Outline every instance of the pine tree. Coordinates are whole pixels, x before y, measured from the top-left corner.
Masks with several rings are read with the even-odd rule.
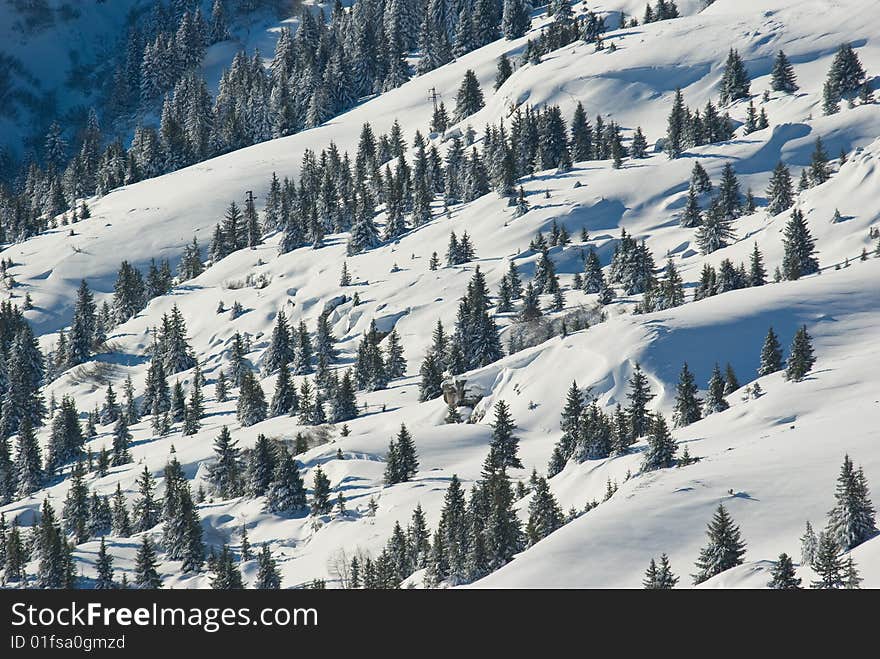
[[[763,256],[758,248],[757,243],[755,243],[750,258],[750,263],[748,279],[750,286],[761,286],[767,283],[766,276],[766,270],[763,261]]]
[[[146,465],[136,481],[138,496],[133,505],[133,516],[134,520],[133,529],[135,533],[143,532],[152,529],[160,520],[160,506],[155,497],[155,482]]]
[[[19,428],[15,466],[17,486],[17,493],[19,497],[26,497],[42,487],[44,477],[39,443],[29,421],[25,418]]]
[[[672,467],[675,463],[675,455],[677,451],[677,442],[672,438],[665,420],[661,414],[657,413],[652,420],[650,433],[648,437],[648,444],[642,468],[646,471]]]
[[[264,393],[260,384],[256,377],[250,370],[245,370],[242,376],[237,407],[237,418],[243,427],[250,426],[265,420],[268,410]]]
[[[129,537],[132,533],[131,523],[125,498],[118,482],[113,498],[112,511],[112,530],[114,536],[121,537]]]
[[[717,412],[723,411],[729,408],[729,404],[724,397],[725,393],[725,382],[721,374],[719,365],[716,363],[709,381],[707,396],[704,407],[704,413],[707,415]]]
[[[315,468],[312,497],[311,510],[313,515],[321,515],[330,513],[332,506],[330,499],[330,481],[324,473],[320,465]]]
[[[795,280],[803,276],[818,272],[818,260],[814,257],[815,251],[815,242],[806,223],[803,213],[799,209],[795,208],[783,232],[784,255],[782,269],[785,279]]]
[[[275,560],[272,556],[268,544],[263,544],[262,548],[258,556],[258,570],[256,579],[254,583],[254,588],[261,590],[269,590],[280,589],[281,585],[281,576]]]
[[[458,122],[480,110],[484,105],[483,95],[480,89],[478,80],[472,70],[467,70],[458,91],[456,99],[456,106],[453,117],[453,122]]]
[[[782,553],[774,564],[771,574],[772,578],[767,587],[771,589],[800,589],[801,579],[796,577],[792,560],[786,553]]]
[[[661,556],[659,567],[653,558],[652,558],[643,583],[643,589],[670,589],[674,588],[678,581],[678,577],[674,576],[669,563],[668,557],[664,552]]]
[[[385,365],[386,373],[389,379],[396,379],[405,375],[406,367],[406,362],[403,355],[403,347],[395,327],[391,331],[388,335],[387,339]]]
[[[76,544],[84,542],[88,539],[89,503],[89,495],[88,488],[84,483],[84,469],[81,463],[77,463],[72,472],[71,483],[67,493],[62,512],[65,531],[73,537]]]
[[[113,439],[111,463],[114,466],[120,466],[132,462],[132,457],[130,453],[130,444],[132,437],[125,418],[120,416],[116,423],[113,433]]]
[[[747,98],[749,94],[750,80],[744,64],[741,58],[736,50],[731,49],[729,53],[720,85],[720,101],[723,106],[739,99]]]
[[[665,150],[670,159],[678,158],[682,154],[686,147],[686,137],[689,111],[685,105],[683,95],[680,89],[676,89],[672,109],[668,118],[667,132]]]
[[[698,396],[698,388],[695,383],[695,379],[686,362],[682,368],[677,388],[673,416],[673,421],[676,427],[683,427],[702,419],[701,407],[703,402]]]
[[[516,426],[510,413],[508,404],[503,400],[498,400],[494,407],[494,422],[492,426],[492,438],[489,455],[487,459],[491,464],[493,470],[512,468],[522,468],[523,464],[518,454],[519,439],[513,434]]]
[[[526,528],[526,536],[529,546],[534,544],[562,526],[564,518],[561,510],[553,494],[550,490],[546,480],[542,477],[537,477],[529,507],[529,516]]]
[[[835,493],[835,505],[828,514],[828,524],[825,534],[835,541],[842,551],[848,551],[876,534],[875,512],[869,493],[867,483],[862,469],[855,470],[849,456],[846,454],[837,482]]]
[[[766,194],[768,198],[768,212],[772,215],[777,215],[791,207],[794,203],[791,177],[788,169],[781,160],[775,168],[771,177]]]
[[[698,573],[693,576],[695,586],[720,573],[743,563],[743,557],[745,553],[745,545],[741,538],[740,531],[729,515],[723,504],[719,504],[715,514],[708,526],[707,533],[709,540],[707,546],[700,550],[700,555],[696,565]]]
[[[158,573],[157,568],[158,564],[155,550],[149,536],[144,535],[142,542],[137,552],[135,570],[135,585],[141,589],[158,589],[162,587],[162,581]]]
[[[345,422],[354,418],[358,415],[358,410],[354,384],[350,369],[345,371],[337,386],[334,388],[332,404],[332,421],[335,423]]]
[[[760,365],[757,372],[760,377],[781,370],[783,366],[782,353],[781,347],[778,339],[772,327],[769,329],[762,348],[760,360]]]
[[[647,406],[654,396],[650,391],[648,379],[641,369],[640,364],[636,363],[634,370],[628,382],[630,390],[628,394],[629,404],[626,409],[626,416],[629,422],[630,436],[635,440],[648,434],[651,421]]]
[[[519,38],[525,35],[529,28],[531,23],[529,13],[529,9],[532,5],[522,0],[504,0],[502,8],[501,25],[501,29],[503,34],[506,39],[511,40]]]
[[[795,334],[790,350],[790,354],[786,371],[786,379],[797,382],[802,380],[815,363],[815,358],[811,342],[811,338],[806,330],[806,326],[802,326]]]
[[[771,74],[771,90],[792,94],[799,89],[793,67],[784,52],[780,50],[777,54]]]
[[[294,513],[306,508],[306,497],[304,485],[296,463],[286,448],[282,447],[271,482],[266,492],[266,510],[276,513]]]
[[[226,375],[224,371],[220,371],[215,382],[215,397],[218,402],[225,402],[227,398],[227,393],[228,387]]]
[[[96,581],[94,588],[97,590],[114,589],[116,586],[113,580],[114,573],[113,570],[113,557],[107,553],[104,537],[101,537],[99,550],[95,565],[97,573]]]
[[[811,589],[841,589],[844,585],[844,563],[840,555],[840,549],[835,539],[823,532],[819,537],[819,541],[814,562],[812,566],[819,578],[811,583]]]
[[[237,441],[233,440],[227,427],[223,426],[214,443],[214,451],[217,461],[209,467],[209,478],[216,490],[219,497],[225,499],[239,496],[242,490],[242,470],[240,462],[240,450],[237,445]]]
[[[863,579],[859,575],[855,564],[850,554],[844,564],[844,574],[843,576],[845,589],[860,589],[860,584]]]
[[[800,537],[801,547],[801,563],[805,565],[812,565],[815,560],[818,548],[818,539],[809,521],[806,524],[805,533]]]
[[[217,590],[239,590],[244,588],[241,573],[238,567],[234,562],[232,554],[228,545],[224,544],[220,554],[216,560],[210,584],[212,589]]]
[[[90,356],[95,345],[96,321],[96,308],[93,296],[84,278],[80,284],[75,305],[73,321],[70,331],[67,356],[69,368],[85,362]]]

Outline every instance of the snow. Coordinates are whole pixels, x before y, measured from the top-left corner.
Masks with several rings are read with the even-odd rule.
[[[844,452],[864,467],[874,497],[880,492],[880,457],[875,432],[880,416],[876,379],[880,358],[875,329],[880,323],[880,259],[857,260],[880,216],[880,105],[846,108],[832,117],[821,116],[821,85],[838,44],[852,41],[868,73],[880,71],[880,20],[867,0],[810,1],[720,0],[698,14],[699,2],[680,2],[685,18],[612,32],[617,51],[594,53],[592,44],[570,45],[516,71],[497,93],[491,92],[498,55],[519,52],[527,39],[491,44],[306,132],[251,147],[112,192],[91,202],[92,218],[27,240],[1,252],[15,263],[13,301],[30,292],[36,307],[26,314],[47,348],[70,322],[76,287],[84,277],[100,299],[108,299],[122,257],[143,269],[153,257],[175,260],[194,235],[205,249],[227,205],[250,191],[263,200],[272,174],[296,177],[304,150],[319,150],[332,141],[353,153],[363,122],[370,121],[377,136],[399,119],[409,143],[416,129],[426,134],[431,112],[427,91],[436,88],[451,111],[463,72],[473,68],[486,96],[486,107],[465,122],[477,129],[508,117],[511,102],[559,103],[567,120],[580,99],[591,116],[608,115],[628,132],[640,125],[651,143],[663,135],[674,88],[681,87],[691,108],[714,100],[727,48],[737,48],[752,75],[753,95],[767,89],[772,58],[781,47],[793,61],[801,89],[794,97],[773,93],[766,106],[771,128],[692,150],[675,162],[660,153],[613,171],[609,161],[579,163],[565,175],[546,171],[523,181],[532,210],[518,219],[495,193],[459,207],[393,242],[347,260],[355,286],[338,286],[347,236],[327,236],[327,248],[277,255],[277,235],[254,250],[239,251],[160,298],[109,336],[115,351],[65,374],[46,387],[45,395],[73,394],[82,413],[102,402],[107,378],[118,392],[127,374],[141,393],[151,330],[176,303],[186,319],[188,333],[208,379],[208,414],[198,435],[154,438],[146,420],[132,428],[134,462],[87,483],[101,493],[112,493],[118,482],[130,498],[142,467],[160,476],[172,445],[189,479],[212,457],[212,440],[226,424],[242,447],[252,446],[259,433],[290,440],[303,429],[293,418],[275,418],[245,429],[235,421],[235,402],[216,403],[212,385],[237,330],[252,337],[255,366],[268,343],[277,310],[311,328],[328,304],[343,363],[351,363],[360,337],[374,319],[383,331],[396,327],[405,348],[409,375],[383,391],[357,395],[369,411],[348,423],[349,437],[328,426],[324,443],[299,456],[307,486],[318,464],[346,497],[350,516],[284,517],[262,512],[261,500],[208,501],[199,507],[208,543],[238,542],[244,524],[251,544],[270,543],[287,587],[329,577],[341,550],[379,552],[397,520],[405,524],[418,503],[434,529],[448,481],[456,473],[466,486],[478,478],[490,437],[491,406],[507,400],[516,423],[524,469],[512,472],[516,479],[544,471],[559,431],[559,414],[572,379],[591,389],[605,408],[626,400],[626,383],[637,362],[650,379],[656,409],[670,415],[679,370],[685,359],[703,387],[715,363],[731,363],[744,386],[754,380],[763,336],[772,324],[786,350],[797,327],[807,324],[819,359],[806,381],[791,384],[778,373],[759,379],[765,396],[747,402],[734,392],[730,409],[673,433],[699,463],[639,475],[641,442],[630,455],[569,466],[549,483],[563,510],[603,499],[608,479],[620,485],[613,497],[550,535],[474,587],[639,587],[649,560],[665,552],[685,588],[714,509],[723,501],[747,542],[746,564],[706,582],[702,587],[761,587],[769,578],[769,563],[784,551],[797,559],[805,521],[822,528]],[[816,239],[823,273],[796,281],[731,292],[668,311],[634,317],[629,298],[610,305],[606,322],[516,353],[465,377],[487,393],[474,410],[475,423],[446,426],[443,400],[418,403],[418,370],[438,317],[450,329],[467,282],[478,264],[493,293],[513,258],[526,279],[533,271],[529,240],[554,220],[566,226],[575,242],[550,250],[565,285],[581,267],[579,233],[585,227],[605,265],[621,228],[646,241],[660,267],[670,253],[687,285],[694,286],[704,262],[746,261],[756,241],[771,272],[782,259],[781,230],[789,214],[769,218],[764,210],[736,221],[738,242],[707,257],[699,256],[692,230],[679,228],[691,168],[698,159],[716,183],[725,162],[734,163],[743,191],[750,187],[760,202],[771,171],[782,158],[798,177],[819,135],[832,159],[842,148],[853,154],[829,182],[801,194],[798,202]],[[420,470],[413,482],[383,488],[384,451],[402,422],[409,427],[418,449]],[[477,261],[432,272],[426,267],[432,251],[444,253],[450,232],[466,230],[475,244]],[[852,552],[867,587],[880,587],[880,540],[874,538]],[[61,505],[67,481],[1,508],[27,522],[46,494]],[[167,587],[207,587],[207,576],[181,576],[174,561],[159,566]],[[138,539],[107,538],[118,568],[131,569]],[[641,15],[645,3],[607,1],[592,8]],[[594,303],[594,296],[566,291],[566,310]],[[236,319],[214,313],[220,300],[249,310]],[[77,558],[93,562],[98,542],[78,546]],[[262,289],[238,284],[262,273],[270,280]],[[744,102],[729,108],[734,120],[744,120]],[[110,445],[110,426],[90,446]],[[246,582],[256,575],[254,561],[244,568]],[[379,505],[374,517],[366,512],[371,496]],[[261,380],[269,397],[275,376]],[[830,223],[836,207],[847,221]],[[349,299],[356,290],[363,303],[355,308]],[[517,503],[524,521],[529,500]],[[506,336],[511,319],[499,319]],[[848,257],[851,267],[833,270]],[[809,582],[809,567],[797,572]]]

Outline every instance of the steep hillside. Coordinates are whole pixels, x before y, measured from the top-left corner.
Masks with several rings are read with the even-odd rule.
[[[154,432],[149,414],[132,426],[131,463],[85,476],[89,489],[110,496],[120,486],[130,506],[145,466],[164,493],[163,470],[173,449],[192,488],[209,494],[197,507],[207,546],[240,548],[243,527],[251,544],[269,544],[287,588],[326,578],[329,587],[342,586],[341,567],[357,554],[378,557],[398,522],[405,527],[419,504],[433,534],[453,474],[468,488],[481,479],[497,401],[510,405],[523,466],[508,473],[526,487],[533,469],[544,476],[558,439],[566,393],[574,380],[607,413],[626,401],[637,363],[651,386],[650,409],[671,419],[680,369],[687,362],[703,395],[715,364],[731,364],[743,386],[727,395],[730,408],[672,432],[697,463],[642,472],[646,441],[640,438],[624,455],[568,463],[548,483],[562,510],[581,513],[471,587],[640,587],[648,562],[666,552],[683,588],[705,541],[706,525],[722,501],[747,542],[745,564],[702,583],[701,587],[763,587],[780,552],[800,559],[799,538],[807,521],[822,530],[844,453],[863,467],[871,492],[880,492],[880,452],[874,442],[880,414],[877,392],[880,259],[873,256],[880,217],[880,104],[860,102],[824,116],[822,84],[841,43],[852,43],[873,84],[880,69],[880,19],[867,0],[806,1],[718,0],[705,9],[696,1],[678,3],[683,17],[608,31],[602,49],[580,40],[521,66],[493,92],[498,58],[504,53],[517,63],[525,45],[553,20],[536,10],[530,33],[516,40],[501,39],[364,102],[321,126],[240,150],[88,200],[92,217],[5,247],[0,258],[12,260],[10,301],[34,306],[23,313],[47,353],[73,320],[77,289],[84,278],[99,302],[111,301],[121,260],[145,271],[152,259],[168,258],[174,268],[193,237],[206,249],[231,200],[241,204],[250,190],[261,209],[273,176],[299,178],[304,153],[334,145],[354,158],[364,123],[383,135],[397,119],[411,148],[417,130],[444,155],[454,137],[472,126],[483,149],[483,126],[512,122],[515,109],[557,105],[568,122],[577,105],[621,126],[627,146],[639,126],[649,141],[647,158],[576,161],[568,171],[546,170],[518,179],[530,208],[523,214],[494,192],[444,210],[441,195],[433,199],[431,220],[360,254],[347,255],[348,232],[326,235],[322,248],[302,247],[280,255],[281,231],[256,246],[235,251],[159,298],[108,334],[107,349],[44,385],[45,400],[72,396],[81,415],[103,404],[108,382],[119,393],[129,376],[139,399],[145,393],[154,330],[176,306],[185,320],[188,340],[206,379],[205,415],[198,433],[184,437],[179,423],[164,437]],[[303,425],[297,416],[277,416],[244,428],[236,418],[237,388],[224,403],[216,400],[216,378],[229,367],[236,334],[250,339],[248,357],[269,400],[279,377],[261,372],[279,310],[313,330],[325,310],[340,354],[333,367],[339,374],[356,363],[359,343],[374,321],[382,334],[395,328],[404,348],[406,375],[377,391],[357,391],[360,415],[344,424]],[[420,372],[438,319],[450,330],[477,267],[494,299],[512,262],[525,283],[533,278],[542,252],[529,246],[536,233],[564,226],[572,242],[548,248],[564,291],[562,311],[547,312],[544,320],[569,323],[567,331],[507,355],[511,337],[522,329],[515,312],[494,312],[506,356],[461,375],[475,399],[459,410],[469,423],[448,423],[444,399],[419,402]],[[342,492],[348,513],[278,515],[264,510],[264,497],[223,498],[212,493],[208,475],[216,438],[225,425],[243,450],[254,447],[260,434],[292,444],[302,432],[312,446],[296,457],[308,488],[319,465],[330,480],[333,501]],[[592,248],[607,271],[623,230],[648,246],[660,271],[669,257],[683,280],[687,304],[651,313],[634,313],[643,296],[622,291],[606,306],[573,284]],[[715,102],[729,49],[736,49],[750,74],[752,101],[768,116],[769,126],[746,134],[747,100],[725,106],[737,128],[732,139],[688,149],[676,160],[662,152],[668,118],[677,88],[691,108]],[[795,181],[810,164],[819,137],[831,159],[831,179],[795,194],[815,242],[821,271],[796,280],[773,282],[772,272],[784,259],[783,233],[792,209],[771,216],[765,191],[776,163],[786,162]],[[752,191],[758,208],[735,219],[731,244],[703,255],[693,229],[680,226],[694,163],[702,164],[716,188],[727,163],[734,167],[743,194]],[[818,360],[804,381],[788,382],[781,371],[757,378],[762,342],[772,325],[787,355],[796,330],[806,325]],[[771,281],[693,301],[705,265],[747,262],[757,244]],[[435,91],[450,111],[467,70],[473,70],[485,96],[485,106],[439,135],[429,133]],[[414,437],[420,467],[411,482],[384,485],[388,445],[403,423]],[[71,480],[65,477],[0,509],[30,526],[47,496],[59,514]],[[880,587],[880,539],[874,537],[851,551],[866,587]],[[432,252],[443,258],[452,232],[470,235],[477,257],[462,264],[429,269]],[[209,587],[210,572],[188,573],[159,553],[164,587]],[[795,94],[770,91],[770,72],[779,49],[789,55],[800,87]],[[141,536],[105,538],[117,568],[131,576]],[[641,17],[643,2],[610,0],[589,5],[616,26],[617,11]],[[94,537],[74,550],[86,577],[94,578],[99,541]],[[113,424],[106,424],[86,444],[94,454],[113,444]],[[514,503],[524,528],[529,517],[530,494]],[[190,369],[171,376],[190,391],[195,373]],[[256,579],[257,560],[241,564],[246,584]],[[757,381],[764,395],[751,398],[744,389]],[[797,565],[805,584],[815,577],[809,566]],[[575,330],[571,323],[579,313],[591,326]],[[384,229],[388,210],[380,205],[376,222]],[[217,312],[238,302],[245,313]],[[45,452],[50,427],[37,432]],[[343,261],[353,281],[341,286]],[[423,570],[408,581],[422,587]],[[160,541],[160,526],[144,533]]]

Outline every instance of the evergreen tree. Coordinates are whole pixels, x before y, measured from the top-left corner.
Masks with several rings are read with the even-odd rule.
[[[241,573],[238,567],[235,563],[231,552],[228,545],[224,544],[220,554],[216,560],[213,571],[214,573],[210,582],[212,590],[239,590],[244,588]]]
[[[812,565],[815,560],[818,547],[818,539],[809,521],[807,521],[804,535],[800,537],[801,545],[801,563],[805,565]]]
[[[458,91],[456,99],[456,106],[453,117],[453,122],[458,122],[480,110],[484,105],[483,95],[480,89],[478,80],[472,70],[467,70]]]
[[[687,137],[689,113],[684,101],[683,95],[680,89],[676,89],[673,105],[667,123],[667,132],[665,150],[670,159],[678,158],[682,154],[686,147],[687,143]]]
[[[654,396],[650,391],[648,379],[637,363],[628,383],[630,389],[628,394],[629,404],[626,409],[626,416],[629,422],[630,436],[635,440],[648,434],[651,422],[647,406]]]
[[[806,326],[802,326],[795,334],[790,350],[790,354],[786,371],[786,379],[797,382],[801,381],[810,370],[815,362],[815,358],[811,342],[811,338],[806,330]]]
[[[324,473],[320,465],[315,468],[312,497],[311,510],[313,515],[321,515],[330,513],[332,506],[330,499],[330,481]]]
[[[719,504],[715,514],[707,529],[708,543],[701,551],[696,566],[699,572],[693,576],[695,584],[699,584],[720,573],[743,563],[743,557],[745,553],[745,545],[741,538],[740,531],[729,515],[723,504]]]
[[[812,274],[818,271],[818,260],[814,257],[815,251],[815,242],[806,223],[803,213],[799,209],[795,208],[783,232],[784,255],[782,268],[784,277],[790,280],[794,280],[806,275]]]
[[[160,506],[155,497],[155,482],[146,465],[136,481],[138,495],[133,506],[133,516],[134,520],[133,529],[135,533],[143,532],[152,529],[160,520]]]
[[[553,494],[550,490],[546,480],[542,477],[537,477],[529,507],[529,516],[526,528],[526,537],[529,545],[534,544],[562,526],[564,518],[561,510]]]
[[[391,440],[386,458],[385,485],[392,485],[397,483],[410,481],[418,471],[418,460],[414,442],[411,435],[403,423],[396,437]]]
[[[791,207],[794,203],[791,177],[788,169],[781,160],[774,170],[769,183],[767,191],[768,203],[768,210],[771,215],[777,215]]]
[[[664,552],[661,556],[659,567],[653,558],[652,558],[643,583],[643,589],[670,589],[674,588],[678,581],[678,577],[674,576],[669,563],[668,557]]]
[[[673,416],[673,421],[676,427],[683,427],[702,419],[701,407],[703,402],[698,396],[698,388],[695,383],[695,379],[686,362],[682,368],[677,388]]]
[[[531,5],[523,0],[504,0],[502,7],[501,28],[503,34],[506,39],[511,40],[519,38],[525,35],[529,28],[531,23],[529,12]]]
[[[124,417],[120,417],[117,421],[113,433],[113,439],[111,463],[114,466],[120,466],[132,462],[132,457],[130,453],[130,444],[132,437],[128,429],[127,423]]]
[[[216,490],[219,497],[223,499],[233,498],[240,495],[242,490],[242,470],[240,460],[240,450],[237,445],[237,441],[233,440],[227,427],[223,426],[214,443],[214,451],[217,461],[209,467],[209,478]]]
[[[76,544],[84,542],[88,539],[89,505],[89,495],[88,488],[84,483],[84,469],[81,463],[77,463],[72,472],[71,483],[67,493],[62,512],[65,531],[72,536]]]
[[[261,590],[269,590],[280,589],[281,585],[281,576],[275,560],[272,556],[268,544],[263,544],[262,548],[258,556],[258,570],[256,579],[254,583],[254,588]]]
[[[779,341],[771,326],[769,329],[762,348],[760,361],[760,365],[757,372],[760,377],[781,370],[783,366],[782,351]]]
[[[267,511],[276,513],[295,513],[306,509],[306,495],[305,488],[296,463],[286,448],[282,447],[280,452],[271,483],[266,492],[267,497],[265,507]]]
[[[729,408],[729,404],[724,397],[725,393],[725,382],[723,378],[718,364],[716,363],[709,381],[706,401],[704,407],[704,413],[707,415],[717,412],[723,411]]]
[[[650,471],[674,466],[677,449],[677,442],[672,438],[665,420],[660,413],[654,415],[648,440],[648,445],[643,464],[643,471]]]
[[[344,422],[354,418],[358,415],[357,401],[352,376],[350,370],[346,370],[339,382],[338,386],[334,388],[332,404],[332,419],[334,423]]]
[[[158,563],[155,550],[149,536],[144,535],[142,542],[137,552],[135,570],[135,585],[141,589],[158,589],[162,587],[162,581],[157,570]]]
[[[750,286],[763,286],[766,282],[766,269],[764,268],[763,257],[755,242],[750,259],[750,266],[748,279]]]
[[[771,589],[800,589],[801,579],[796,577],[792,560],[786,553],[782,553],[774,564],[771,574],[771,580],[766,586]]]
[[[250,426],[265,420],[268,411],[264,393],[260,384],[256,377],[250,370],[246,370],[243,374],[240,386],[240,391],[237,406],[237,418],[243,427]]]
[[[862,469],[855,470],[847,454],[838,477],[835,492],[835,505],[828,514],[828,525],[825,534],[835,541],[842,551],[848,551],[876,534],[875,512],[869,493],[866,479]]]
[[[748,73],[741,58],[736,50],[731,49],[729,53],[720,85],[720,101],[723,106],[739,99],[747,98],[749,94],[750,81]]]
[[[771,90],[792,94],[799,89],[793,67],[784,52],[780,50],[776,56],[771,74]]]
[[[819,537],[819,541],[814,562],[812,566],[819,578],[811,583],[811,589],[841,589],[844,585],[844,563],[840,555],[840,549],[835,539],[823,532]]]
[[[96,308],[93,296],[84,278],[80,284],[75,304],[73,321],[69,335],[67,353],[68,367],[72,367],[87,361],[95,347],[96,321]]]
[[[114,536],[121,537],[129,537],[132,533],[131,522],[128,511],[125,498],[122,492],[120,484],[118,483],[113,497],[112,510],[112,531]]]
[[[516,426],[510,413],[508,404],[502,400],[498,400],[494,407],[494,422],[492,426],[492,438],[488,460],[494,470],[512,468],[522,468],[522,462],[518,455],[519,439],[513,434]]]
[[[96,582],[94,588],[97,590],[114,589],[116,586],[113,580],[114,573],[113,570],[113,557],[107,553],[106,549],[105,540],[101,537],[99,550],[95,565],[97,573]]]
[[[20,425],[17,443],[17,450],[15,464],[15,468],[17,487],[17,495],[25,498],[42,487],[44,477],[39,443],[29,422],[25,418]]]

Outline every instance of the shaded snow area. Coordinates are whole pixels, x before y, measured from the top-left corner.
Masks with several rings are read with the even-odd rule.
[[[162,296],[108,335],[109,349],[44,386],[44,398],[72,396],[82,417],[103,402],[108,381],[120,395],[129,375],[139,397],[144,391],[154,330],[176,304],[185,319],[189,343],[205,375],[205,416],[197,434],[184,436],[178,423],[166,436],[155,436],[149,414],[130,428],[132,463],[85,477],[90,490],[111,496],[119,484],[130,506],[136,497],[136,478],[147,467],[164,493],[163,471],[172,448],[194,490],[203,485],[220,427],[227,426],[241,449],[253,448],[259,434],[293,443],[298,432],[309,435],[314,445],[296,457],[308,489],[319,465],[331,482],[331,501],[343,492],[348,514],[280,515],[264,511],[264,498],[211,496],[197,505],[207,546],[240,548],[242,527],[253,547],[268,543],[287,588],[321,579],[338,588],[341,555],[379,555],[398,521],[405,528],[419,504],[433,536],[451,477],[456,474],[467,491],[479,478],[492,436],[493,406],[505,400],[515,421],[522,467],[508,470],[514,482],[528,485],[533,468],[543,476],[561,432],[560,415],[573,379],[607,412],[628,402],[629,381],[638,363],[655,395],[648,406],[671,420],[679,373],[686,360],[704,397],[715,363],[732,365],[743,387],[726,396],[731,407],[671,433],[697,463],[642,472],[646,440],[637,441],[625,455],[568,464],[547,482],[563,512],[597,503],[468,588],[640,588],[649,561],[667,553],[679,587],[690,587],[707,525],[722,502],[747,544],[743,564],[709,579],[698,587],[765,588],[779,553],[789,553],[805,586],[817,576],[801,563],[800,537],[807,521],[822,531],[845,453],[864,471],[870,490],[880,504],[880,390],[880,261],[869,233],[880,221],[880,104],[858,104],[826,117],[822,109],[822,84],[840,43],[851,42],[874,85],[880,72],[880,14],[871,0],[717,0],[705,10],[697,0],[678,3],[684,17],[607,32],[613,50],[578,41],[519,68],[493,93],[497,59],[504,52],[514,60],[549,20],[539,11],[529,35],[515,41],[499,40],[365,102],[319,127],[234,152],[88,200],[92,217],[5,247],[0,258],[13,260],[11,300],[20,306],[28,293],[34,307],[24,313],[47,352],[71,323],[79,280],[85,279],[99,303],[110,301],[121,259],[146,272],[151,259],[169,258],[173,268],[194,236],[205,251],[229,204],[252,191],[261,210],[272,176],[298,178],[304,150],[320,151],[332,142],[353,156],[365,121],[378,136],[398,120],[410,145],[416,129],[427,135],[433,109],[427,93],[434,88],[451,110],[465,71],[473,69],[485,95],[485,107],[448,132],[510,121],[514,106],[558,104],[567,122],[580,101],[591,120],[598,114],[619,124],[627,141],[638,125],[648,139],[648,157],[613,168],[611,160],[576,162],[569,172],[544,171],[519,180],[531,208],[522,216],[495,192],[445,211],[438,195],[430,222],[356,256],[346,256],[347,234],[326,235],[323,248],[304,247],[279,256],[280,233],[254,248],[238,250]],[[451,332],[467,285],[478,266],[493,297],[512,261],[527,284],[541,255],[528,246],[538,230],[548,235],[554,221],[571,235],[571,243],[549,249],[564,289],[564,308],[549,319],[596,307],[598,297],[572,287],[590,247],[607,267],[622,229],[650,247],[659,269],[671,258],[683,279],[688,303],[660,312],[632,314],[641,296],[619,294],[588,327],[506,354],[516,313],[496,314],[506,357],[461,376],[475,394],[461,424],[448,424],[444,399],[419,402],[419,371],[438,319]],[[382,333],[397,330],[408,370],[384,390],[356,393],[362,414],[342,425],[301,426],[296,417],[280,416],[243,428],[236,419],[237,388],[217,403],[214,383],[229,361],[236,332],[251,339],[249,358],[270,401],[278,378],[259,369],[279,311],[312,331],[325,308],[340,355],[333,368],[353,366],[359,343],[373,320]],[[737,49],[750,74],[753,99],[769,118],[769,127],[747,134],[740,126],[730,141],[692,148],[672,161],[654,143],[664,137],[676,87],[692,109],[716,100],[729,48]],[[819,137],[831,159],[831,180],[795,194],[817,247],[820,272],[794,281],[771,281],[783,257],[782,233],[791,211],[770,216],[765,193],[773,168],[783,160],[796,183]],[[698,160],[716,187],[725,164],[732,163],[743,192],[752,189],[759,208],[734,222],[734,243],[708,255],[701,254],[693,229],[680,227],[692,168]],[[762,342],[772,325],[787,356],[796,330],[806,325],[817,360],[802,382],[787,381],[782,371],[757,378]],[[770,283],[691,301],[705,264],[747,263],[756,244],[764,256]],[[403,423],[414,439],[420,467],[410,482],[384,485],[387,445]],[[67,477],[0,509],[29,526],[48,496],[59,515],[71,480]],[[211,572],[187,573],[159,547],[159,572],[166,588],[207,588]],[[880,587],[880,537],[850,551],[865,587]],[[141,536],[105,538],[117,572],[131,579]],[[795,94],[769,92],[771,67],[780,48],[790,57],[800,88]],[[477,257],[466,264],[444,267],[451,232],[470,235]],[[99,540],[76,545],[77,571],[94,578]],[[590,2],[592,10],[642,16],[644,1]],[[107,424],[86,445],[96,454],[113,443],[113,424]],[[748,100],[726,107],[737,127],[746,119]],[[252,584],[259,569],[256,558],[241,564],[245,585]],[[525,527],[531,494],[513,504]],[[220,303],[244,307],[240,316],[216,312]],[[190,391],[193,370],[171,376]],[[757,380],[764,395],[753,399],[744,390]],[[353,285],[339,286],[343,260]],[[431,140],[443,154],[449,143],[436,134]],[[49,423],[37,431],[45,452]],[[433,251],[441,257],[439,269],[427,267]],[[162,528],[145,532],[159,543]],[[408,581],[421,588],[422,571]],[[618,487],[606,501],[609,482]]]

